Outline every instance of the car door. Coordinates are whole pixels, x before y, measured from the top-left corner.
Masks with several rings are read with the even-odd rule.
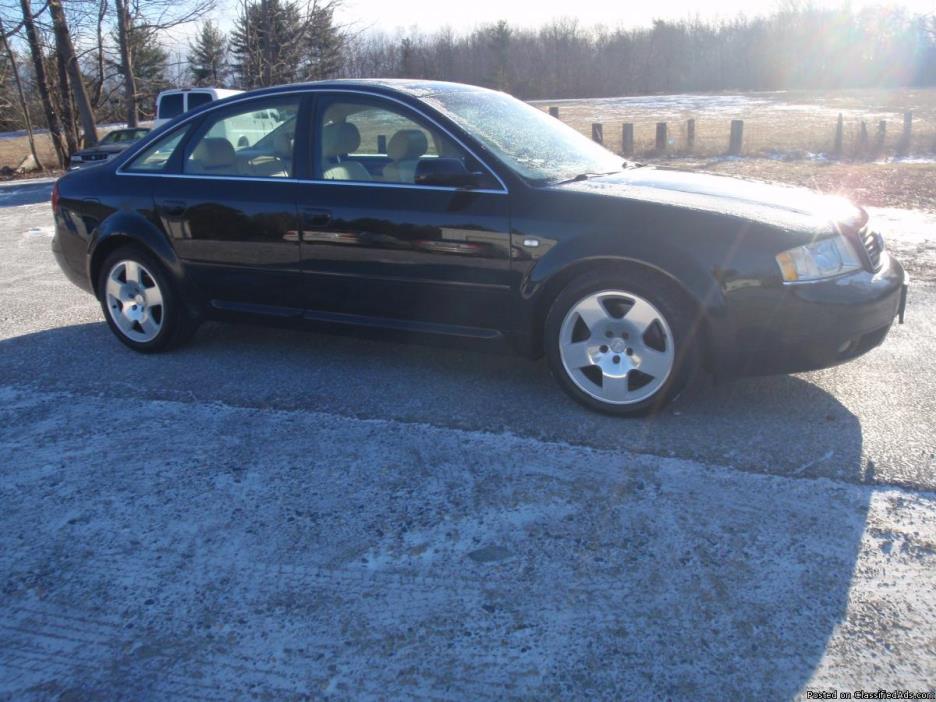
[[[177,252],[210,302],[217,309],[276,314],[300,314],[300,249],[296,203],[298,192],[294,172],[293,143],[302,100],[297,94],[254,99],[209,112],[199,123],[185,143],[177,177],[158,178],[153,191],[157,213]]]
[[[507,190],[490,170],[435,122],[399,101],[379,96],[337,91],[319,94],[312,122],[309,178],[301,182],[298,202],[302,233],[301,255],[307,316],[334,320],[337,315],[354,315],[353,321],[394,327],[411,323],[419,330],[487,337],[509,328],[509,216]]]

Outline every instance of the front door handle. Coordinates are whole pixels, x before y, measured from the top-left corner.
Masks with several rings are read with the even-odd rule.
[[[172,217],[179,217],[183,215],[187,208],[187,203],[183,201],[172,200],[160,202],[160,208],[165,215]]]
[[[332,219],[330,211],[322,209],[308,208],[302,208],[302,222],[303,228],[311,228],[322,227],[328,225]]]

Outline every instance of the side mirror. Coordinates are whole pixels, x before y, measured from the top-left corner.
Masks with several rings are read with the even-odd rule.
[[[448,157],[423,158],[418,163],[415,175],[415,183],[419,185],[472,189],[482,188],[486,181],[483,172],[470,172],[461,159]]]

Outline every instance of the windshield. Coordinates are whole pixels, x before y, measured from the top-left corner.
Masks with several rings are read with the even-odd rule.
[[[100,144],[131,143],[137,141],[147,134],[149,130],[143,129],[135,130],[119,130],[111,132],[101,139]]]
[[[506,94],[489,91],[472,91],[437,94],[423,99],[457,123],[521,176],[537,184],[552,183],[571,179],[584,174],[602,174],[623,170],[623,159],[544,112]]]

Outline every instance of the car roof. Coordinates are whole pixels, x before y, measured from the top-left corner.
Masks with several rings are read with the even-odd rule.
[[[339,79],[280,85],[248,91],[252,95],[271,94],[305,88],[326,89],[330,88],[339,89],[357,88],[385,94],[401,94],[417,98],[424,98],[441,94],[480,92],[495,92],[480,86],[451,82],[430,80],[380,78],[382,79]]]

